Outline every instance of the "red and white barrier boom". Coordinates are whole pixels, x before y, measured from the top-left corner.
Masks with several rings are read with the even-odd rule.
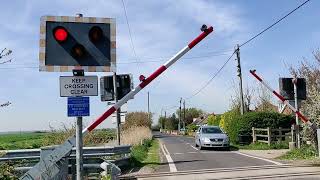
[[[311,122],[303,115],[299,112],[296,108],[289,104],[289,102],[282,96],[274,90],[266,83],[256,74],[256,70],[250,70],[250,73],[259,81],[269,90],[285,104],[293,111],[296,113],[303,123],[307,124],[311,129],[315,130],[317,129],[316,125]]]
[[[107,118],[113,113],[130,99],[131,99],[139,92],[162,73],[178,60],[196,45],[213,31],[213,26],[207,28],[204,24],[201,29],[203,32],[186,46],[159,68],[147,78],[143,80],[139,85],[110,108],[104,113],[94,122],[83,130],[83,136],[89,132],[90,132],[94,129]],[[58,173],[59,167],[57,164],[62,158],[67,156],[71,151],[74,146],[76,141],[75,136],[72,136],[63,144],[54,149],[52,153],[38,163],[30,170],[19,179],[35,180],[36,179],[49,179],[50,177],[54,177],[54,173]],[[51,171],[50,176],[45,173],[49,170]]]

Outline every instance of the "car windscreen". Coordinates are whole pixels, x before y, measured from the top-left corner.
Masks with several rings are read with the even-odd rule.
[[[218,134],[223,133],[220,128],[210,127],[206,127],[208,128],[203,128],[202,131],[202,133],[207,134]]]

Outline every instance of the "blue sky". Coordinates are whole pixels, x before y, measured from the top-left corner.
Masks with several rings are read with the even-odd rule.
[[[0,131],[48,129],[49,125],[58,128],[63,124],[70,125],[75,122],[74,118],[66,118],[66,107],[67,99],[59,97],[59,75],[71,75],[71,73],[50,73],[38,71],[38,53],[39,25],[40,17],[44,15],[60,15],[73,16],[77,13],[81,13],[85,16],[110,17],[116,18],[117,26],[117,51],[118,73],[132,73],[137,86],[139,74],[148,75],[200,33],[199,29],[203,23],[214,26],[215,31],[178,62],[129,102],[127,106],[128,111],[147,111],[147,92],[150,91],[151,110],[157,118],[163,109],[178,105],[180,97],[185,98],[189,97],[197,91],[220,67],[228,57],[236,44],[240,44],[303,2],[299,0],[271,0],[251,1],[243,0],[237,1],[181,0],[171,1],[167,0],[157,1],[133,1],[125,0],[130,25],[137,58],[133,54],[121,1],[117,0],[70,0],[42,1],[30,0],[26,1],[16,0],[2,2],[0,29],[0,48],[6,47],[13,50],[13,62],[0,65],[0,103],[11,101],[11,106],[0,109]],[[247,73],[251,69],[256,69],[276,90],[278,85],[277,81],[280,76],[289,76],[288,65],[297,65],[303,57],[312,58],[312,51],[319,48],[320,32],[320,26],[318,22],[320,1],[312,1],[272,29],[240,49],[243,72],[244,86],[255,87],[259,84]],[[237,81],[235,60],[231,60],[226,67],[212,82],[206,89],[186,102],[187,107],[197,107],[209,112],[221,113],[229,109],[230,97],[234,92],[233,88]],[[89,124],[108,108],[107,104],[100,101],[100,97],[91,97],[91,116],[85,118],[84,123]],[[114,127],[109,119],[99,127]],[[126,63],[138,61],[163,60],[158,62],[140,63]],[[96,74],[100,77],[103,73],[87,73],[87,75]],[[171,109],[166,113],[172,113],[176,109]]]

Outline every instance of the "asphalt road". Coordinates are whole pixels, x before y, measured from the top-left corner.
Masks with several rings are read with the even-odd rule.
[[[194,170],[208,169],[219,168],[226,168],[243,167],[252,166],[275,165],[280,165],[276,162],[257,158],[248,156],[237,151],[224,151],[217,149],[199,150],[195,147],[194,138],[190,137],[176,136],[163,134],[159,133],[155,133],[155,138],[159,139],[163,145],[164,157],[163,159],[167,161],[166,165],[161,166],[158,171],[161,172],[172,172]]]

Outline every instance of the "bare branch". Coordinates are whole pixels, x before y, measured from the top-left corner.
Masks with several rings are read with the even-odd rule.
[[[10,105],[12,103],[8,101],[8,102],[5,103],[0,105],[1,109],[3,107],[6,107]]]

